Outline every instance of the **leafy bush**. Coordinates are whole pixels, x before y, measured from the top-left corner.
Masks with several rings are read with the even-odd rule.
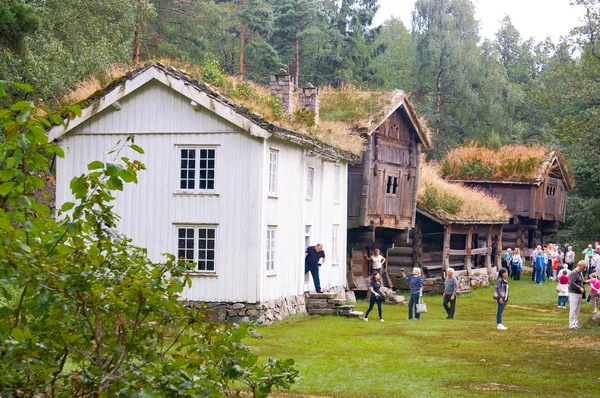
[[[315,116],[316,116],[315,112],[303,108],[299,108],[294,110],[293,115],[293,121],[304,126],[312,127],[315,126]]]
[[[164,264],[152,264],[144,249],[134,246],[129,239],[114,231],[118,216],[112,212],[113,190],[122,190],[126,183],[137,182],[137,173],[145,168],[141,162],[119,155],[125,147],[143,154],[131,136],[119,143],[112,152],[114,160],[108,163],[94,161],[88,165],[89,172],[73,179],[70,185],[75,201],[63,204],[56,220],[47,205],[38,202],[34,193],[45,184],[36,174],[49,167],[45,152],[63,157],[60,147],[48,142],[45,129],[61,117],[48,111],[47,117],[42,117],[31,101],[21,101],[0,112],[0,164],[4,165],[0,174],[0,292],[4,298],[0,303],[0,397],[123,396],[168,397],[214,396],[229,395],[232,388],[241,383],[251,388],[255,396],[264,397],[274,388],[286,388],[299,377],[292,360],[269,360],[263,365],[243,342],[252,331],[250,326],[211,323],[208,312],[187,307],[179,298],[184,286],[191,284],[185,265],[169,254]],[[80,115],[79,107],[71,107],[72,116]],[[30,86],[18,85],[24,91],[31,91]],[[4,95],[4,85],[0,85],[0,98]]]
[[[444,213],[450,215],[455,215],[459,213],[464,203],[461,199],[444,192],[441,196],[436,189],[430,185],[426,185],[423,195],[419,197],[419,205],[425,209],[435,214]]]
[[[218,60],[214,59],[206,59],[202,64],[202,78],[204,81],[217,87],[223,87],[227,81],[227,75],[222,69]]]

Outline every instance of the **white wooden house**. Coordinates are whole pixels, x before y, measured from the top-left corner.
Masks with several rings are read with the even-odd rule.
[[[69,187],[70,179],[87,171],[87,164],[95,160],[110,161],[115,154],[106,154],[119,139],[135,134],[135,143],[145,149],[143,156],[130,150],[118,155],[141,160],[148,169],[139,176],[139,183],[116,193],[115,211],[120,215],[119,232],[132,238],[135,244],[147,248],[150,258],[156,262],[164,261],[163,253],[172,253],[193,263],[192,286],[184,292],[185,298],[194,302],[206,302],[213,307],[217,318],[235,321],[262,317],[266,322],[305,310],[303,293],[315,288],[304,272],[304,253],[306,245],[323,244],[328,261],[321,267],[321,284],[325,288],[346,286],[346,202],[348,162],[354,159],[352,155],[317,141],[306,135],[274,126],[179,71],[153,63],[128,74],[110,87],[66,127],[58,126],[49,131],[49,138],[58,142],[65,152],[65,158],[57,160],[56,206],[72,199]]]

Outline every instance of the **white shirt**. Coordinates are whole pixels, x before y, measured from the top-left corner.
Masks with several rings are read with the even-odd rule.
[[[383,256],[379,255],[377,256],[371,256],[372,264],[372,269],[377,270],[377,269],[381,269],[382,267]]]

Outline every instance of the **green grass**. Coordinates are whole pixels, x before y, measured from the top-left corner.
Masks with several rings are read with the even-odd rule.
[[[429,310],[419,321],[407,320],[407,307],[403,305],[383,305],[384,324],[378,321],[376,311],[370,315],[370,322],[339,317],[310,317],[296,318],[260,328],[263,339],[248,342],[261,357],[293,357],[302,377],[292,388],[291,396],[366,397],[476,397],[484,396],[559,397],[598,397],[600,378],[598,368],[600,353],[600,331],[587,326],[577,331],[568,331],[568,309],[556,308],[555,284],[551,282],[540,285],[533,284],[529,277],[517,282],[510,281],[510,302],[504,314],[504,324],[509,328],[506,332],[496,330],[495,315],[496,307],[491,288],[477,290],[470,294],[458,297],[455,319],[446,321],[441,296],[424,297]],[[583,304],[579,324],[584,326],[591,313],[591,305]],[[367,309],[367,302],[359,301],[357,309],[363,311]]]

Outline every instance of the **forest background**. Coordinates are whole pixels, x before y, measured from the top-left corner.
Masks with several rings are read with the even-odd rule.
[[[129,66],[147,59],[172,58],[199,65],[217,62],[226,73],[262,83],[281,68],[288,70],[298,84],[330,85],[334,87],[359,86],[367,90],[401,89],[410,93],[418,112],[426,117],[433,131],[434,148],[428,156],[438,160],[451,148],[474,140],[495,147],[516,143],[543,144],[561,150],[573,170],[577,186],[568,196],[567,221],[555,239],[562,242],[583,243],[600,237],[600,64],[600,0],[572,0],[572,6],[581,9],[582,25],[573,27],[570,35],[555,42],[549,39],[538,42],[522,37],[509,18],[505,16],[493,40],[481,38],[472,0],[416,0],[410,32],[400,19],[390,18],[378,27],[372,23],[379,6],[377,0],[56,0],[2,0],[0,4],[0,80],[27,83],[35,88],[34,96],[49,104],[62,102],[76,82],[95,74],[102,80],[102,71],[116,64]]]

